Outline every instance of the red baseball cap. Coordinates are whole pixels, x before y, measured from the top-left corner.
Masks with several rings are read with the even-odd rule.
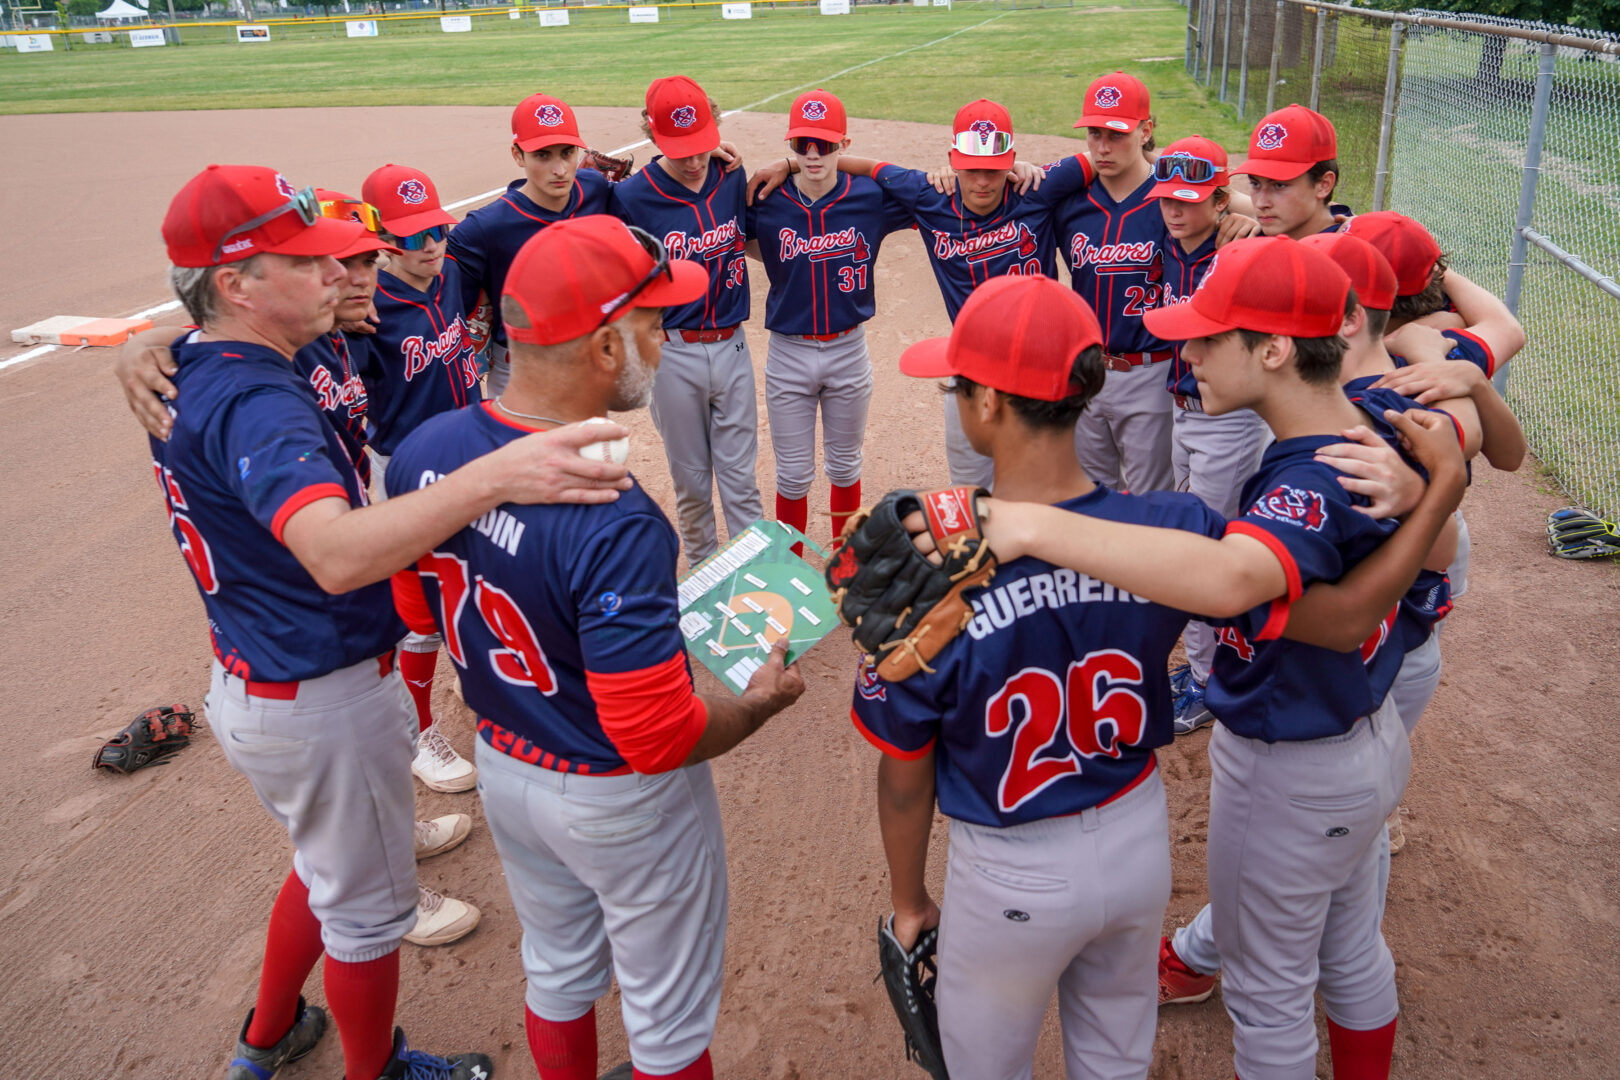
[[[1411,218],[1393,211],[1378,211],[1351,217],[1340,230],[1344,234],[1360,238],[1379,250],[1390,263],[1397,278],[1397,296],[1409,296],[1422,292],[1431,282],[1435,265],[1442,255],[1441,247],[1433,236],[1422,224]]]
[[[316,189],[316,195],[322,204],[322,213],[324,217],[360,222],[363,232],[351,245],[333,256],[341,260],[372,251],[378,251],[399,254],[399,249],[385,243],[366,223],[363,207],[367,207],[375,220],[376,209],[351,196],[328,189]]]
[[[1262,118],[1251,134],[1248,157],[1231,171],[1279,181],[1288,181],[1302,175],[1315,165],[1337,157],[1336,131],[1331,121],[1321,114],[1299,104],[1291,104]]]
[[[1387,311],[1392,307],[1397,295],[1397,281],[1395,272],[1383,254],[1365,240],[1342,232],[1313,234],[1298,242],[1324,252],[1347,274],[1362,306],[1369,309]]]
[[[363,183],[362,194],[366,201],[379,209],[384,230],[397,237],[410,236],[438,225],[454,225],[457,220],[443,209],[435,186],[424,172],[405,166],[388,164],[372,172]]]
[[[528,317],[529,328],[506,326],[508,337],[522,343],[548,345],[571,341],[602,327],[606,311],[644,280],[656,265],[654,257],[625,223],[610,215],[586,215],[554,223],[536,234],[520,249],[507,274],[502,295],[512,298]],[[605,321],[612,322],[633,308],[674,306],[693,302],[705,294],[710,280],[704,265],[689,260],[671,259],[667,275],[660,275]]]
[[[927,379],[958,375],[1007,393],[1047,401],[1058,401],[1072,394],[1071,377],[1074,361],[1083,349],[1103,343],[1099,323],[1092,309],[1074,290],[1044,275],[1009,275],[992,278],[973,291],[959,313],[949,337],[923,340],[906,349],[898,362],[902,374]]]
[[[1162,340],[1181,341],[1216,335],[1235,329],[1305,338],[1332,336],[1340,331],[1351,280],[1326,253],[1283,236],[1251,238],[1233,242],[1217,251],[1206,274],[1189,301],[1144,312],[1143,323],[1148,331]]]
[[[195,268],[223,265],[264,253],[309,256],[334,255],[352,244],[364,228],[354,223],[319,217],[319,206],[298,207],[301,202],[314,203],[313,191],[308,199],[276,170],[257,166],[210,165],[181,188],[171,202],[161,229],[172,266]],[[306,224],[304,213],[315,217],[314,224]],[[251,228],[236,232],[254,221],[260,222]]]
[[[953,123],[953,148],[950,154],[950,164],[957,169],[1010,169],[1017,159],[1013,148],[1013,131],[1010,115],[1004,107],[986,99],[979,99],[964,106],[956,113]]]
[[[1224,148],[1214,141],[1202,136],[1194,135],[1173,142],[1160,153],[1159,161],[1180,154],[1209,160],[1217,169],[1212,179],[1194,185],[1181,176],[1172,176],[1171,180],[1158,182],[1149,193],[1148,198],[1173,198],[1181,201],[1201,202],[1209,198],[1217,188],[1229,182],[1228,157]]]
[[[716,149],[721,140],[706,92],[693,80],[684,75],[655,79],[648,89],[645,100],[647,116],[655,145],[666,156],[672,158],[692,157]]]
[[[558,98],[543,94],[535,94],[526,98],[515,107],[511,119],[514,145],[526,152],[554,145],[570,145],[583,148],[587,145],[580,136],[576,117],[572,109]]]
[[[789,127],[786,138],[809,137],[838,142],[847,135],[847,122],[845,109],[839,98],[824,90],[818,89],[801,94],[793,103],[789,115]]]
[[[1092,82],[1086,91],[1082,116],[1074,123],[1073,128],[1102,127],[1121,132],[1131,131],[1150,116],[1150,97],[1148,89],[1140,80],[1122,71],[1117,71]]]

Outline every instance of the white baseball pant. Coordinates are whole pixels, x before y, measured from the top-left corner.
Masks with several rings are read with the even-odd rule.
[[[1173,402],[1166,390],[1163,362],[1138,366],[1128,371],[1108,370],[1103,390],[1090,402],[1076,425],[1076,453],[1089,478],[1112,489],[1137,493],[1174,488],[1174,476],[1171,461],[1171,438]]]
[[[824,467],[830,483],[839,487],[853,485],[861,476],[864,441],[873,377],[862,326],[841,337],[825,342],[771,332],[765,368],[767,413],[776,465],[776,492],[788,499],[805,498],[814,478],[817,411],[821,418]]]

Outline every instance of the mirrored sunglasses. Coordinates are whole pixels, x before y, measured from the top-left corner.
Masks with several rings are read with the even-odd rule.
[[[812,137],[798,136],[788,140],[791,150],[796,154],[801,156],[808,155],[813,147],[819,156],[828,156],[836,150],[839,144],[835,142]]]
[[[450,226],[440,224],[408,236],[396,236],[393,241],[395,246],[404,251],[416,251],[424,249],[430,241],[444,241],[449,236]]]
[[[306,227],[314,225],[321,215],[320,204],[312,186],[295,193],[287,203],[228,230],[218,241],[213,253],[213,262],[218,263],[228,242],[234,238],[251,232],[288,213],[296,213]]]
[[[1156,160],[1154,168],[1155,179],[1160,182],[1167,182],[1178,176],[1187,183],[1200,184],[1213,180],[1219,171],[1214,162],[1206,158],[1184,153],[1160,155]]]
[[[321,200],[320,205],[321,216],[341,220],[358,220],[369,232],[378,233],[382,228],[380,211],[374,206],[361,200],[344,199],[342,200]]]
[[[1014,145],[1012,133],[993,129],[986,134],[971,130],[956,133],[953,137],[953,147],[957,152],[970,156],[999,156],[1011,151]]]

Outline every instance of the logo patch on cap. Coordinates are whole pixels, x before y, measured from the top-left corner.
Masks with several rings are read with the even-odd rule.
[[[1282,146],[1288,135],[1287,129],[1279,123],[1273,122],[1263,125],[1256,133],[1256,146],[1263,150],[1275,150]]]
[[[1176,198],[1189,201],[1202,201],[1201,193],[1192,189],[1186,188],[1173,190],[1172,195]]]
[[[397,194],[406,204],[415,205],[425,202],[427,198],[427,188],[420,180],[414,178],[403,181],[398,185]]]
[[[1120,90],[1116,87],[1110,85],[1101,87],[1097,90],[1094,100],[1096,107],[1108,109],[1116,108],[1120,105],[1122,96]]]
[[[294,198],[297,194],[296,190],[291,183],[278,173],[275,178],[276,188],[281,194],[290,199]]]
[[[688,105],[679,107],[671,112],[671,120],[678,128],[688,128],[697,123],[697,114],[694,107]]]
[[[802,110],[803,117],[808,120],[817,121],[824,119],[827,113],[826,104],[819,100],[813,99],[806,102]]]
[[[543,104],[536,109],[535,116],[538,122],[544,126],[553,127],[560,126],[564,120],[563,110],[556,104]]]
[[[989,120],[978,120],[969,125],[969,130],[977,134],[981,144],[988,144],[998,130],[993,122]]]

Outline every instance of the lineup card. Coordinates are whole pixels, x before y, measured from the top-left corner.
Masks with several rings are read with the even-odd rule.
[[[790,641],[786,661],[792,664],[838,624],[836,610],[820,572],[791,551],[794,543],[803,543],[822,556],[826,552],[792,527],[777,521],[759,520],[691,571],[679,583],[680,628],[688,650],[738,695],[781,636]]]

